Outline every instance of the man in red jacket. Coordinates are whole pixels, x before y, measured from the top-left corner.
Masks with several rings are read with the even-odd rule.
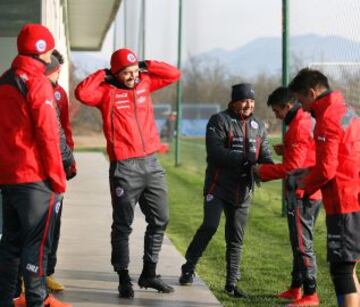
[[[360,307],[360,289],[358,279],[356,275],[356,262],[360,261],[360,186],[360,119],[353,109],[346,104],[340,92],[336,91],[331,91],[326,76],[319,71],[308,69],[303,69],[298,73],[289,86],[302,105],[304,109],[312,113],[316,120],[316,124],[314,132],[314,137],[316,144],[316,162],[315,166],[302,171],[297,183],[299,187],[304,189],[306,195],[312,195],[316,190],[321,189],[326,213],[327,239],[327,257],[330,264],[330,270],[339,306],[352,307]]]
[[[12,301],[15,293],[18,270],[20,262],[25,284],[26,298],[29,306],[70,306],[57,301],[53,296],[47,294],[45,283],[45,277],[48,251],[51,247],[55,222],[60,202],[60,194],[64,192],[66,187],[59,142],[59,132],[56,114],[54,106],[53,91],[49,82],[44,74],[46,63],[50,63],[50,56],[55,44],[53,36],[46,27],[38,24],[28,24],[23,27],[18,36],[17,41],[18,54],[12,63],[11,68],[0,77],[0,138],[2,142],[0,149],[0,186],[3,199],[3,209],[4,217],[3,236],[0,242],[0,306],[14,306]]]
[[[172,292],[173,288],[165,283],[156,273],[156,267],[165,229],[168,222],[167,190],[164,172],[155,155],[160,146],[159,135],[155,124],[151,93],[176,81],[180,78],[180,72],[174,67],[163,62],[151,61],[138,62],[136,55],[130,49],[119,49],[111,56],[111,70],[99,70],[89,76],[78,85],[75,92],[77,98],[85,104],[97,107],[102,113],[104,133],[107,141],[107,150],[110,161],[110,169],[109,173],[113,212],[113,220],[111,236],[112,250],[111,262],[119,277],[119,297],[132,298],[134,294],[131,281],[128,273],[129,255],[128,241],[134,216],[134,208],[138,201],[148,224],[145,235],[144,246],[143,269],[138,281],[139,287],[153,288],[161,292]]]
[[[290,299],[295,301],[296,304],[310,304],[314,306],[319,304],[319,300],[316,291],[316,259],[313,247],[313,231],[315,222],[319,211],[321,200],[321,193],[318,191],[306,198],[303,198],[304,192],[302,189],[296,189],[294,198],[291,197],[291,191],[287,190],[286,204],[289,232],[293,255],[292,282],[288,290],[277,295],[280,298]],[[289,172],[299,168],[309,167],[315,164],[315,143],[313,137],[313,123],[310,114],[302,110],[301,105],[295,101],[293,93],[287,87],[280,87],[269,96],[267,104],[271,107],[275,115],[278,119],[283,120],[287,128],[284,138],[284,144],[274,146],[278,154],[283,155],[283,162],[275,164],[263,164],[256,167],[256,172],[262,181],[266,181],[286,178]],[[302,297],[301,290],[303,286],[304,294]]]

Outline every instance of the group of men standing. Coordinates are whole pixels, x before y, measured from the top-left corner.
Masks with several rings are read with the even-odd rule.
[[[274,165],[264,124],[254,116],[255,104],[255,90],[249,82],[234,85],[227,109],[211,117],[206,130],[207,165],[204,188],[204,218],[186,252],[186,262],[181,268],[180,285],[192,284],[196,265],[218,227],[222,211],[225,213],[226,267],[225,293],[238,298],[248,297],[237,285],[240,275],[240,260],[245,230],[255,183],[282,178],[286,180],[286,200],[290,241],[293,253],[292,280],[289,289],[276,296],[293,301],[288,306],[318,306],[319,300],[316,289],[316,260],[313,248],[313,230],[322,197],[326,213],[328,259],[339,306],[360,306],[360,292],[354,264],[360,260],[360,180],[360,120],[353,110],[347,105],[339,92],[330,90],[327,78],[319,71],[304,69],[298,73],[289,86],[276,89],[269,97],[268,104],[287,128],[283,144],[275,145],[275,151],[283,157],[283,162]],[[3,236],[0,242],[0,306],[70,306],[49,295],[46,285],[46,277],[54,272],[57,244],[59,239],[62,196],[66,188],[65,180],[76,176],[75,161],[72,152],[74,146],[69,125],[67,103],[60,104],[61,97],[67,96],[56,83],[62,60],[54,49],[55,41],[48,29],[42,25],[30,24],[22,27],[17,40],[18,53],[11,66],[0,78],[0,181],[0,187],[3,199]],[[169,293],[175,290],[156,273],[159,254],[168,220],[167,190],[165,174],[156,157],[160,144],[150,94],[180,79],[180,71],[171,65],[156,61],[140,61],[131,50],[123,48],[113,52],[109,69],[101,69],[90,75],[77,86],[75,94],[80,102],[100,109],[110,163],[109,174],[113,219],[111,230],[111,263],[119,278],[119,297],[134,298],[134,292],[129,270],[129,239],[135,206],[139,204],[148,224],[145,232],[143,266],[138,282],[139,286]],[[23,278],[26,289],[22,299],[16,298],[17,281],[20,274]]]

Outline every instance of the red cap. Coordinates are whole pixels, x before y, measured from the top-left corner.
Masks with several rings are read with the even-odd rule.
[[[40,24],[25,24],[21,30],[17,38],[17,48],[19,54],[28,54],[35,55],[42,54],[50,50],[54,49],[55,45],[54,37],[48,29],[48,28]]]
[[[138,60],[136,55],[131,50],[126,48],[122,48],[114,52],[111,57],[111,71],[114,75],[128,66],[134,65],[138,64]]]

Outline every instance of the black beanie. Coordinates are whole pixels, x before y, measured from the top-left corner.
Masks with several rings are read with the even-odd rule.
[[[61,64],[60,63],[58,59],[53,55],[51,55],[51,63],[47,64],[46,67],[45,75],[47,75],[47,76],[60,69]]]
[[[250,83],[240,83],[242,84],[237,84],[232,86],[231,101],[232,102],[240,100],[249,99],[251,99],[255,100],[255,91]]]

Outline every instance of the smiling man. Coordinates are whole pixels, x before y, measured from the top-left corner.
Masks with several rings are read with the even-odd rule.
[[[293,254],[292,279],[289,289],[281,293],[277,294],[277,297],[292,300],[296,302],[296,306],[316,306],[320,303],[316,290],[316,274],[317,270],[316,259],[313,247],[313,235],[315,222],[319,211],[321,200],[321,193],[318,191],[306,198],[303,198],[304,192],[302,189],[296,189],[294,198],[288,188],[286,190],[286,204],[289,236]],[[315,143],[313,137],[313,122],[309,113],[303,111],[300,104],[296,101],[293,93],[287,87],[279,87],[269,96],[267,104],[271,107],[277,119],[282,120],[286,127],[286,132],[284,136],[284,144],[279,144],[274,146],[275,151],[284,157],[282,163],[272,164],[263,164],[256,167],[256,171],[261,180],[266,181],[278,179],[285,179],[289,172],[299,168],[309,167],[315,164]],[[304,292],[302,296],[302,288]]]
[[[85,104],[96,107],[102,112],[104,132],[107,140],[107,150],[110,162],[110,169],[109,173],[113,212],[113,220],[111,236],[112,250],[111,262],[119,277],[119,296],[125,298],[131,298],[135,295],[128,271],[129,259],[129,246],[128,242],[134,215],[135,204],[139,204],[148,224],[145,235],[144,246],[143,269],[138,282],[141,288],[152,288],[165,293],[174,292],[173,288],[164,282],[156,272],[156,268],[165,230],[168,222],[167,190],[165,174],[157,159],[156,154],[160,147],[159,135],[156,127],[150,93],[177,81],[180,77],[180,71],[168,64],[156,61],[147,61],[139,62],[136,56],[131,50],[123,48],[114,52],[111,58],[111,70],[100,70],[92,74],[79,84],[76,89],[76,97]]]
[[[240,271],[240,260],[246,223],[248,218],[254,184],[254,177],[252,171],[252,166],[257,163],[272,163],[271,154],[264,125],[261,121],[255,118],[253,114],[255,106],[255,92],[251,84],[244,83],[233,86],[231,98],[228,109],[212,116],[208,123],[206,133],[207,166],[204,190],[204,213],[203,222],[196,233],[186,252],[186,263],[181,267],[182,272],[179,281],[181,285],[192,284],[194,272],[196,265],[218,227],[223,210],[226,218],[225,234],[227,271],[225,291],[228,295],[239,298],[246,297],[245,293],[236,286]]]

